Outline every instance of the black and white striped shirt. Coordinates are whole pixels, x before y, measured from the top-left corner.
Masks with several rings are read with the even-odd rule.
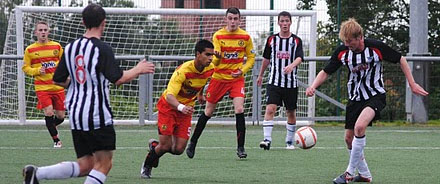
[[[88,38],[82,37],[70,43],[66,46],[61,60],[52,79],[56,82],[64,82],[69,75],[71,79],[66,97],[65,103],[69,114],[69,120],[71,125],[71,129],[76,130],[89,131],[113,124],[109,93],[109,82],[114,83],[122,77],[123,72],[119,67],[115,60],[114,53],[109,45],[96,38]]]
[[[269,79],[268,84],[269,84],[283,88],[297,88],[297,73],[298,67],[295,67],[291,73],[284,73],[282,69],[292,63],[295,59],[299,57],[303,60],[304,54],[303,55],[302,41],[297,35],[292,34],[287,38],[281,38],[279,33],[268,37],[264,51],[263,57],[270,60],[270,68]]]
[[[369,39],[364,39],[365,49],[361,52],[355,53],[347,47],[343,45],[339,46],[334,52],[328,64],[324,69],[325,73],[331,74],[335,72],[340,66],[345,65],[349,71],[347,86],[349,99],[353,101],[361,101],[366,100],[378,94],[382,94],[386,93],[382,76],[383,71],[382,68],[382,62],[383,60],[395,63],[400,62],[401,54],[380,41]]]

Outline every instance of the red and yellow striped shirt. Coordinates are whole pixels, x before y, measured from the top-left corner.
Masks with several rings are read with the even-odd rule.
[[[214,66],[212,63],[201,72],[198,71],[195,67],[194,59],[184,63],[177,68],[173,74],[168,84],[167,89],[163,92],[162,97],[166,98],[167,95],[170,94],[176,97],[179,102],[185,105],[194,106],[197,95],[203,88],[206,84],[208,80],[212,75],[214,71]]]
[[[53,83],[52,78],[63,52],[63,50],[60,44],[53,41],[48,42],[43,44],[37,42],[30,45],[26,48],[24,55],[24,64],[22,69],[27,75],[35,77],[34,81],[35,87],[35,91],[51,91],[53,92],[64,91],[64,88]],[[40,69],[44,66],[45,68],[45,74],[40,74]]]
[[[232,81],[236,79],[231,76],[231,72],[235,72],[239,69],[243,72],[242,77],[252,68],[255,61],[255,53],[253,47],[252,39],[249,34],[245,31],[243,29],[239,28],[233,32],[229,32],[225,27],[216,32],[213,37],[214,50],[221,53],[222,58],[218,58],[214,56],[213,61],[215,65],[215,71],[212,77],[214,79],[225,81]],[[245,55],[247,58],[245,65],[244,63],[244,59]]]

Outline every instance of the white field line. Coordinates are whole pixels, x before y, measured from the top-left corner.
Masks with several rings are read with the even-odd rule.
[[[365,147],[366,150],[440,150],[440,147]],[[73,150],[73,147],[54,148],[52,147],[9,147],[1,146],[0,150],[49,150],[60,149],[65,150],[65,149],[69,150]],[[196,148],[198,149],[215,150],[234,150],[237,148],[235,147],[203,147],[201,146]],[[318,147],[314,147],[310,150],[316,149],[323,150],[344,150],[347,148],[343,147],[322,147],[316,146]],[[145,150],[148,148],[144,147],[118,147],[115,149],[120,150]],[[274,149],[285,150],[285,148],[286,147],[271,147],[271,149]],[[246,147],[246,149],[256,149],[260,150],[262,148],[258,147]],[[298,148],[294,150],[286,150],[287,151],[295,151],[295,150],[302,151],[302,150]],[[303,150],[306,151],[310,151],[308,150]]]
[[[429,130],[367,130],[367,134],[370,133],[440,133],[440,129],[433,129]],[[43,129],[37,129],[39,130],[31,129],[0,129],[0,132],[47,132],[47,130]],[[116,132],[127,133],[135,133],[140,132],[138,133],[147,132],[153,132],[157,133],[157,129],[132,130],[118,130],[116,127]],[[209,128],[208,128],[204,130],[204,132],[217,133],[234,133],[237,131],[235,130],[209,130]],[[345,131],[342,127],[341,130],[318,130],[316,131],[317,133],[322,132],[324,133],[341,132],[343,133]],[[248,130],[245,132],[250,133],[262,133],[262,130]],[[285,132],[285,129],[281,128],[277,130],[272,130],[275,132],[280,131]],[[57,131],[64,132],[70,132],[70,130],[62,129]]]

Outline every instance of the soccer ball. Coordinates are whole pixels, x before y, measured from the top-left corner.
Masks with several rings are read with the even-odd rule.
[[[317,135],[313,128],[312,128],[308,126],[303,126],[305,127],[302,127],[297,130],[296,129],[295,138],[295,145],[300,148],[305,149],[309,149],[316,145],[317,139]]]

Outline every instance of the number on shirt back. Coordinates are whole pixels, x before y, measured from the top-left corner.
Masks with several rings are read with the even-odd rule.
[[[77,57],[76,55],[75,62],[76,67],[75,72],[75,79],[78,83],[83,84],[85,83],[86,79],[86,72],[84,67],[85,65],[83,55],[78,55]]]

